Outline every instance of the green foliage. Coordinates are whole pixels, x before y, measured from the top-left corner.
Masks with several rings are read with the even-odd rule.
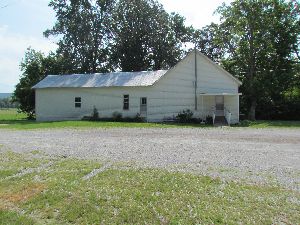
[[[40,52],[34,50],[30,48],[28,48],[24,58],[20,66],[21,68],[22,74],[19,82],[16,86],[16,88],[13,94],[13,101],[18,103],[20,112],[26,113],[29,119],[33,119],[35,116],[35,93],[32,87],[40,81],[47,75],[52,74],[61,74],[64,69],[64,65],[63,60],[60,56],[53,53],[51,53],[47,56]]]
[[[163,9],[162,5],[156,1],[150,0],[118,0],[114,13],[114,22],[113,33],[114,37],[113,46],[113,56],[112,61],[118,63],[114,66],[119,67],[124,71],[136,71],[151,70],[166,69],[175,65],[182,56],[182,50],[183,42],[188,40],[191,29],[185,26],[184,23],[185,19],[181,16],[175,13],[169,14]]]
[[[51,0],[48,6],[52,7],[56,14],[57,20],[53,28],[45,31],[44,34],[46,37],[53,36],[60,36],[57,53],[64,58],[67,69],[70,73],[87,73],[106,72],[111,69],[108,63],[109,51],[108,46],[111,40],[112,13],[115,0],[101,0],[97,1],[81,0],[72,1],[70,0]]]
[[[115,111],[112,115],[112,117],[101,117],[100,119],[99,115],[98,110],[94,108],[94,110],[92,114],[92,116],[86,116],[81,119],[85,121],[90,121],[107,122],[125,122],[136,123],[140,123],[144,122],[144,118],[142,118],[138,112],[135,117],[123,117],[122,113]],[[126,126],[128,125],[124,123],[125,127]]]
[[[299,18],[299,12],[295,10],[293,1],[288,2],[279,0],[263,0],[255,1],[247,0],[245,1],[234,1],[229,5],[220,6],[217,11],[221,17],[221,23],[218,27],[217,31],[218,35],[214,40],[222,49],[226,57],[223,61],[223,65],[232,73],[237,75],[241,79],[243,83],[241,90],[243,94],[242,100],[244,112],[248,112],[249,119],[255,119],[255,113],[257,105],[263,106],[266,102],[276,104],[282,100],[284,91],[291,87],[294,83],[295,74],[297,71],[296,66],[299,61],[295,59],[294,48],[291,46],[299,46],[299,40],[300,29]],[[264,109],[260,112],[263,113]]]
[[[193,120],[193,112],[189,109],[185,110],[184,110],[177,115],[176,118],[179,121],[177,122],[184,123],[189,123],[193,121],[192,118]]]
[[[99,118],[99,114],[98,109],[94,106],[91,118],[92,121],[97,121]]]
[[[199,30],[194,31],[192,40],[195,44],[197,49],[208,57],[212,60],[217,63],[221,61],[225,54],[225,52],[222,47],[222,45],[217,42],[218,37],[219,33],[218,34],[219,25],[214,23],[210,24],[210,25],[206,26]]]
[[[115,111],[114,113],[113,111],[112,117],[113,121],[121,122],[123,117],[122,114],[122,113]]]
[[[207,116],[205,120],[205,123],[208,124],[213,125],[213,118],[211,116]]]

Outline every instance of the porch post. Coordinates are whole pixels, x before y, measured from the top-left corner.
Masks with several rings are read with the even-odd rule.
[[[202,98],[202,107],[201,105],[202,111],[202,115],[201,118],[202,116],[202,121],[204,121],[204,107],[203,109],[204,105],[204,97],[202,94],[201,98],[202,96],[201,100]]]
[[[238,103],[237,102],[238,108],[237,113],[238,111],[237,119],[238,117],[238,124],[240,121],[240,97],[241,96],[237,95],[237,99]]]

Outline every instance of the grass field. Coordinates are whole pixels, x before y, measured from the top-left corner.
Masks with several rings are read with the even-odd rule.
[[[101,168],[104,164],[97,161],[62,158],[51,158],[37,151],[23,155],[10,152],[0,153],[0,223],[8,225],[13,224],[160,224],[297,224],[300,220],[300,197],[299,193],[275,187],[251,185],[242,183],[224,182],[208,177],[156,169],[136,169],[128,165],[114,165],[87,180],[82,179],[94,169]]]
[[[0,129],[10,128],[11,129],[27,129],[50,128],[90,128],[116,128],[120,127],[145,128],[168,128],[191,127],[200,128],[209,127],[213,127],[209,125],[193,124],[166,123],[168,124],[160,123],[148,123],[108,122],[77,121],[71,121],[49,122],[42,122],[30,121],[26,120],[26,115],[21,113],[17,113],[15,109],[9,110],[0,110]],[[239,127],[262,128],[300,128],[300,121],[242,121],[240,125],[235,125],[232,127]]]
[[[88,127],[95,128],[116,128],[120,127],[135,128],[162,128],[185,127],[211,127],[210,125],[192,124],[186,124],[170,123],[166,124],[160,123],[146,123],[124,122],[104,122],[82,121],[70,121],[48,122],[44,122],[30,121],[26,120],[26,115],[21,113],[17,113],[17,111],[13,109],[9,110],[0,110],[0,128],[21,129],[27,129],[50,128],[90,128]]]
[[[261,128],[296,128],[300,128],[300,121],[273,121],[259,120],[257,121],[243,121],[238,125],[234,125],[234,127],[244,127]]]

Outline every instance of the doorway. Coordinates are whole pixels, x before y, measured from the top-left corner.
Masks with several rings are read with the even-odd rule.
[[[224,96],[215,96],[216,108],[216,116],[224,116]]]
[[[141,97],[140,100],[140,116],[144,118],[148,117],[147,116],[147,98],[145,97]]]

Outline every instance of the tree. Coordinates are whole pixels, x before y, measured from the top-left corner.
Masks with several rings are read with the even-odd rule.
[[[221,61],[221,60],[224,56],[224,52],[222,48],[222,45],[218,44],[218,31],[219,27],[218,24],[212,23],[210,25],[206,26],[201,29],[197,30],[194,31],[192,41],[195,45],[197,49],[208,57],[212,60],[217,63]]]
[[[35,115],[35,93],[31,86],[33,86],[40,81],[47,75],[52,74],[62,74],[65,70],[63,60],[60,56],[53,53],[51,53],[47,56],[40,52],[34,50],[30,48],[28,48],[24,58],[20,66],[22,73],[19,83],[17,85],[12,97],[13,101],[19,103],[19,111],[26,113],[29,119],[33,119]]]
[[[187,39],[190,28],[187,28],[184,24],[184,18],[177,14],[173,14],[169,15],[157,1],[153,0],[119,0],[114,11],[114,28],[113,30],[114,40],[112,49],[114,49],[113,54],[112,61],[117,63],[114,67],[119,68],[123,71],[133,71],[165,69],[175,65],[182,55],[182,45]]]
[[[45,31],[44,34],[46,37],[53,36],[62,36],[58,43],[58,48],[57,53],[63,57],[68,66],[69,71],[73,73],[87,73],[106,72],[111,69],[108,60],[109,50],[108,46],[111,40],[112,15],[114,4],[114,0],[99,0],[95,1],[85,0],[51,0],[49,6],[53,8],[56,13],[57,21],[53,28]]]
[[[248,118],[255,120],[257,104],[262,105],[266,103],[272,104],[282,97],[282,92],[293,84],[295,62],[293,55],[293,47],[297,46],[300,31],[299,28],[299,14],[294,12],[294,3],[281,0],[260,0],[256,1],[250,0],[245,0],[241,1],[234,1],[228,6],[224,4],[216,10],[221,16],[221,23],[218,29],[218,43],[222,48],[226,58],[223,62],[226,68],[234,74],[238,74],[243,83],[242,90],[244,94],[244,99],[245,107],[249,113]]]

